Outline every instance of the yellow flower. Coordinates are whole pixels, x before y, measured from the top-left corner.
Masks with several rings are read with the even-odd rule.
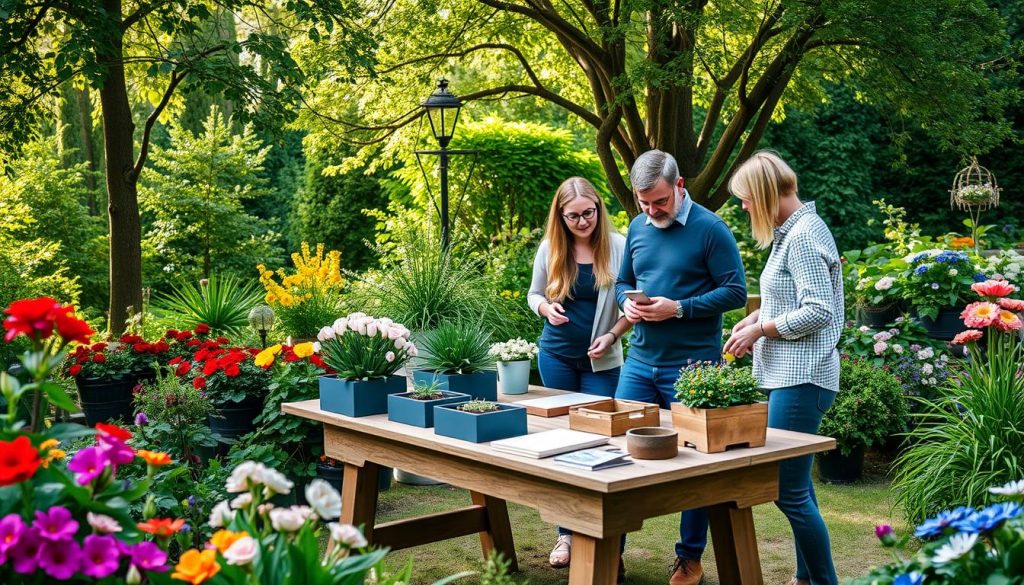
[[[305,358],[310,356],[314,354],[314,346],[312,342],[306,342],[297,344],[293,348],[293,352],[297,357],[301,358]]]
[[[246,531],[234,532],[222,529],[212,535],[210,542],[215,548],[223,554],[233,543],[242,538],[249,535]]]
[[[200,551],[195,549],[191,549],[184,553],[171,576],[172,578],[188,582],[194,585],[199,585],[217,574],[221,568],[216,559],[217,551],[212,549]]]
[[[254,359],[255,365],[259,367],[268,367],[274,363],[276,355],[282,351],[282,344],[276,344],[265,349],[256,355]]]
[[[727,352],[723,355],[723,357],[726,363],[730,364],[734,362],[736,358],[734,354]]]
[[[50,438],[44,441],[38,446],[41,451],[48,450],[52,449],[56,447],[60,444],[59,440]]]

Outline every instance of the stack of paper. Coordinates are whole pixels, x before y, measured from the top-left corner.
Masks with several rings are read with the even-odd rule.
[[[627,453],[618,448],[604,449],[591,448],[559,455],[552,460],[557,464],[594,471],[631,464],[632,461]]]
[[[543,458],[558,454],[596,446],[606,444],[610,438],[605,436],[566,429],[555,429],[491,442],[490,446],[499,451],[534,458]]]

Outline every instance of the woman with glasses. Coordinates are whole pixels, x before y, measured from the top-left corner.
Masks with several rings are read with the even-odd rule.
[[[612,397],[616,388],[623,356],[620,338],[631,326],[619,313],[615,297],[614,287],[626,240],[612,229],[604,203],[590,182],[580,177],[571,177],[559,185],[551,205],[545,235],[536,255],[528,301],[532,310],[545,320],[539,346],[538,364],[543,383],[546,387]],[[572,533],[560,528],[558,542],[548,559],[555,568],[568,567]]]

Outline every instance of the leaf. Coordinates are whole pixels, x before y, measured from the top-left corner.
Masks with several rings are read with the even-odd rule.
[[[79,412],[80,410],[73,400],[69,397],[62,386],[52,382],[43,382],[42,387],[45,392],[50,403],[59,408],[71,412]]]

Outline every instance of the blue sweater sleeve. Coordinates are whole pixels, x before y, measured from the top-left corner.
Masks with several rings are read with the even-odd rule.
[[[628,233],[624,248],[619,271],[615,285],[615,293],[618,307],[622,307],[626,299],[624,291],[636,289],[636,278],[633,266],[633,262],[631,250],[631,239]]]
[[[708,232],[708,239],[705,249],[705,261],[715,285],[714,290],[683,300],[685,318],[701,318],[719,315],[728,311],[745,306],[747,294],[744,270],[735,239],[730,230],[723,221],[716,221]]]

